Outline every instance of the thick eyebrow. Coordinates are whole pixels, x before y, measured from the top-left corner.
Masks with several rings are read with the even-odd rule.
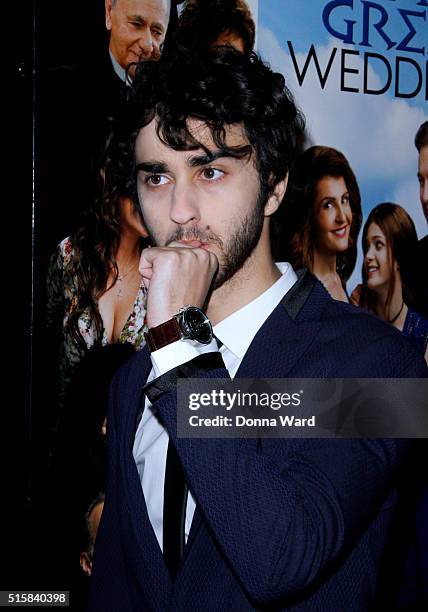
[[[231,158],[235,159],[236,157],[226,152],[221,150],[216,150],[218,151],[213,151],[208,154],[204,154],[193,156],[187,159],[187,164],[191,167],[197,167],[206,165],[210,164],[216,160],[222,158]]]
[[[235,157],[223,151],[219,150],[205,154],[197,155],[189,157],[186,161],[187,165],[192,168],[210,164],[216,160],[222,158],[231,158],[235,159]],[[167,173],[171,172],[168,167],[164,162],[155,160],[147,160],[136,165],[136,170],[156,174]]]
[[[158,161],[145,161],[147,162],[142,162],[136,165],[136,172],[142,171],[155,174],[168,173],[169,171],[168,167],[165,163]]]

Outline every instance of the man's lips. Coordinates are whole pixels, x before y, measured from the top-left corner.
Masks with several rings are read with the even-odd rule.
[[[203,243],[198,239],[191,239],[185,240],[187,239],[176,240],[177,243],[181,244],[195,248],[201,248],[204,243]]]
[[[191,246],[195,248],[202,248],[207,249],[210,244],[210,242],[203,242],[202,240],[198,239],[190,239],[188,240],[182,239],[175,242],[181,243],[185,245]]]

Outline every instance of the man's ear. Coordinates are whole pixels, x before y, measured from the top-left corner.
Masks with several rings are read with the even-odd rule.
[[[284,197],[287,188],[288,182],[288,171],[283,180],[279,181],[275,186],[273,191],[269,197],[266,203],[264,213],[265,216],[270,216],[274,214],[278,209]]]
[[[109,32],[111,30],[112,26],[111,12],[112,10],[112,4],[111,0],[105,0],[105,22],[106,28]]]

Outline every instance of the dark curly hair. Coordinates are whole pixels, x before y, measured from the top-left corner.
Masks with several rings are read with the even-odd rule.
[[[249,53],[253,50],[255,41],[255,24],[245,0],[203,0],[187,0],[184,8],[179,17],[177,29],[175,35],[176,43],[198,53],[209,48],[216,43],[221,34],[234,34],[242,40],[245,53]]]
[[[296,147],[304,131],[304,117],[296,107],[282,75],[274,72],[254,53],[247,56],[227,47],[220,47],[197,57],[191,54],[177,54],[175,58],[156,62],[143,62],[137,68],[134,83],[134,94],[124,113],[117,121],[116,136],[110,144],[110,163],[106,170],[106,182],[120,191],[132,194],[136,200],[135,143],[139,130],[156,118],[158,137],[168,146],[175,150],[196,150],[202,148],[208,156],[210,151],[192,135],[188,128],[189,118],[203,121],[209,128],[215,145],[227,155],[239,158],[252,157],[260,177],[259,201],[264,204],[277,183],[285,178],[294,160]],[[226,125],[242,124],[248,143],[239,147],[231,147],[226,144]]]
[[[98,162],[99,169],[98,182],[98,193],[93,203],[87,210],[81,226],[74,232],[71,238],[73,249],[73,255],[68,272],[71,276],[75,285],[77,294],[77,302],[68,319],[68,327],[74,342],[82,353],[86,353],[88,349],[79,329],[79,320],[83,313],[88,309],[95,326],[95,346],[102,342],[103,323],[97,304],[99,298],[116,283],[119,272],[116,260],[116,254],[119,246],[121,230],[120,215],[120,204],[122,198],[127,197],[131,199],[139,216],[141,212],[133,190],[128,189],[126,182],[119,182],[115,183],[111,181],[112,175],[109,171],[112,160],[109,154],[110,142],[113,134],[111,126],[105,149],[101,152]],[[141,249],[145,240],[141,239]],[[109,285],[110,275],[114,275]]]
[[[421,148],[428,145],[428,121],[425,121],[425,122],[421,124],[415,136],[415,146],[418,152],[420,153]]]
[[[313,270],[315,231],[314,206],[316,189],[319,182],[323,177],[329,176],[337,178],[343,178],[349,193],[349,199],[352,212],[352,220],[349,238],[349,245],[347,250],[337,255],[337,271],[344,285],[355,267],[357,255],[357,239],[361,226],[362,220],[361,199],[357,180],[345,156],[339,151],[333,148],[322,146],[313,146],[306,150],[297,160],[291,176],[291,192],[284,215],[287,229],[288,246],[289,250],[288,257],[294,268],[306,267]]]

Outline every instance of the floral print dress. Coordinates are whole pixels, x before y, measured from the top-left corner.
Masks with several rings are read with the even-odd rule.
[[[71,240],[68,236],[60,244],[51,258],[48,273],[47,327],[54,333],[60,344],[58,393],[60,407],[63,402],[66,388],[71,379],[76,367],[87,351],[76,345],[67,324],[71,313],[75,310],[77,303],[77,290],[75,280],[71,272],[71,265],[74,253]],[[119,343],[130,343],[139,351],[145,344],[144,333],[147,329],[146,322],[146,293],[142,280],[141,282],[133,308],[128,318],[117,341]],[[78,323],[79,330],[88,350],[95,346],[96,340],[96,327],[88,309],[80,317]],[[104,328],[101,345],[106,346],[109,342]]]

